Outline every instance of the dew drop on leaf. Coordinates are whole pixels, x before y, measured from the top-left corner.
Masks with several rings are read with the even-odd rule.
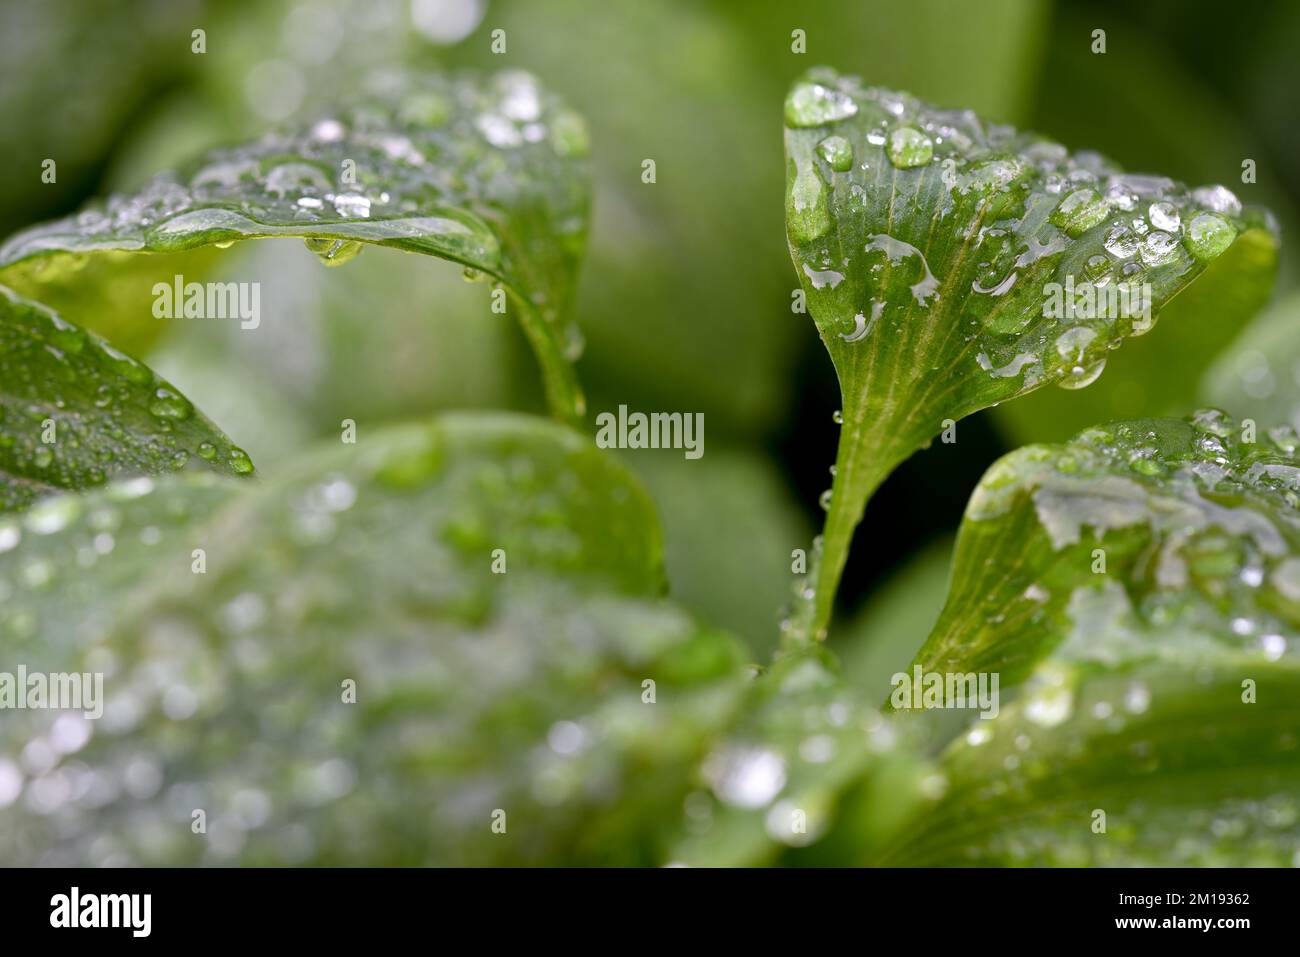
[[[904,169],[919,167],[929,164],[933,158],[933,142],[926,134],[912,127],[899,127],[889,133],[887,151],[888,157],[894,166]]]

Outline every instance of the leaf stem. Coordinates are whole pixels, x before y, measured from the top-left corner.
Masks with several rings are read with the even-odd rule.
[[[790,637],[796,647],[826,639],[836,594],[856,528],[862,519],[868,500],[901,459],[895,452],[893,443],[886,438],[892,423],[868,402],[846,410],[839,441],[831,499],[820,540],[820,550],[809,570],[813,593],[806,608],[796,615]]]

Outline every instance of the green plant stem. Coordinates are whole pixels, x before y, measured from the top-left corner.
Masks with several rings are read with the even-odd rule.
[[[834,601],[856,527],[861,523],[867,502],[900,460],[888,438],[891,422],[879,414],[879,409],[865,402],[846,410],[838,448],[831,502],[823,528],[821,556],[813,571],[815,575],[812,615],[806,619],[806,628],[797,631],[796,640],[803,642],[824,640],[832,617]]]

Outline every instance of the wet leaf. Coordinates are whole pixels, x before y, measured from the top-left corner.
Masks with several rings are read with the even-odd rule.
[[[163,253],[271,236],[301,236],[326,265],[341,265],[370,243],[438,257],[465,265],[469,276],[500,281],[541,363],[548,397],[557,415],[580,416],[584,403],[571,366],[582,340],[567,314],[585,239],[589,198],[586,131],[582,120],[523,71],[505,71],[487,76],[373,76],[354,104],[293,133],[274,133],[241,147],[213,151],[178,174],[161,175],[133,196],[113,196],[103,205],[17,234],[0,247],[0,275],[21,286],[57,280],[89,254],[106,250]]]
[[[772,463],[760,455],[710,445],[705,456],[687,461],[679,452],[656,453],[632,452],[625,457],[655,500],[664,530],[666,568],[674,600],[703,619],[746,639],[754,661],[768,661],[776,644],[782,599],[789,593],[793,550],[806,544],[810,527]]]
[[[973,496],[959,536],[948,603],[916,662],[927,675],[999,674],[1001,709],[992,720],[971,716],[941,761],[948,795],[935,815],[883,859],[887,862],[1004,864],[1191,865],[1291,864],[1300,830],[1300,761],[1300,519],[1300,470],[1295,433],[1289,429],[1253,440],[1221,412],[1202,412],[1188,420],[1141,420],[1091,429],[1063,445],[1025,447],[994,464]]]
[[[1200,385],[1200,400],[1229,410],[1241,418],[1251,418],[1260,424],[1285,425],[1300,430],[1300,294],[1292,293],[1277,302],[1261,315],[1206,373]]]
[[[891,688],[891,676],[906,669],[929,634],[946,597],[953,546],[952,537],[947,536],[921,549],[877,587],[859,612],[833,626],[826,646],[841,659],[844,678],[868,701],[877,703],[885,700]]]
[[[1063,440],[1094,423],[1120,419],[1181,414],[1202,400],[1198,390],[1200,377],[1238,338],[1268,301],[1277,270],[1278,238],[1267,230],[1247,231],[1194,282],[1170,301],[1161,312],[1159,334],[1131,340],[1107,362],[1105,374],[1083,391],[1044,389],[997,407],[992,416],[1014,445]],[[1213,403],[1243,415],[1243,407],[1214,399]]]
[[[699,767],[701,788],[685,800],[684,835],[673,851],[672,862],[696,866],[747,866],[779,862],[844,864],[862,861],[899,833],[908,821],[938,800],[932,770],[905,728],[893,725],[865,701],[860,692],[838,676],[832,663],[813,650],[781,659],[769,671],[754,680],[742,719],[721,735]]]
[[[188,468],[204,468],[230,475],[248,475],[254,470],[251,460],[171,384],[158,377],[153,371],[45,307],[0,287],[0,512],[23,507],[42,495],[58,489],[80,490],[100,485],[113,476],[162,474]]]
[[[324,864],[659,863],[711,729],[729,723],[743,690],[740,646],[660,599],[662,547],[649,499],[614,458],[562,426],[520,416],[462,414],[373,434],[363,445],[326,447],[253,488],[188,476],[49,501],[39,518],[0,527],[1,640],[28,670],[104,672],[103,718],[84,721],[77,712],[13,711],[0,728],[0,778],[8,807],[0,817],[0,854],[7,862]],[[207,811],[206,836],[191,832],[193,810]],[[194,549],[205,549],[205,572],[194,574]],[[492,831],[496,810],[505,811],[505,834]],[[355,682],[355,705],[342,700],[349,681]]]
[[[1125,174],[1095,152],[1070,153],[1061,145],[981,120],[969,111],[935,109],[905,94],[862,87],[857,79],[818,69],[796,84],[786,101],[787,231],[791,253],[818,329],[837,371],[843,396],[843,428],[821,562],[799,635],[823,637],[850,540],[870,493],[896,465],[941,432],[945,423],[1051,383],[1079,389],[1099,376],[1109,352],[1128,338],[1150,332],[1157,310],[1245,232],[1272,230],[1266,215],[1247,209],[1223,186],[1191,190],[1163,177]]]
[[[885,865],[1072,866],[1293,866],[1300,832],[1300,761],[1296,761],[1300,727],[1300,676],[1293,660],[1270,662],[1247,655],[1223,658],[1196,670],[1144,663],[1126,669],[1070,670],[1042,682],[1050,704],[1033,695],[1015,701],[991,721],[975,720],[967,734],[949,747],[940,763],[949,796],[908,834],[909,839],[874,859]],[[1253,682],[1255,703],[1243,701],[1245,681]],[[1068,712],[1058,720],[1059,699],[1068,697]]]
[[[1107,627],[1115,601],[1133,601],[1142,617],[1158,621],[1193,616],[1230,648],[1273,648],[1262,636],[1286,632],[1300,612],[1300,523],[1293,512],[1300,502],[1300,461],[1293,429],[1256,434],[1218,411],[1206,410],[1187,420],[1139,420],[1092,428],[1066,444],[1027,446],[994,463],[972,496],[957,542],[947,603],[917,660],[927,669],[998,671],[1007,686],[1089,620],[1094,627],[1068,646],[1113,663],[1149,656],[1189,660],[1192,647],[1140,640],[1121,627]],[[1015,556],[1015,561],[989,560],[994,556]]]

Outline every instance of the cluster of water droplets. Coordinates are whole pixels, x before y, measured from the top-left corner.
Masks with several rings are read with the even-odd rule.
[[[1093,573],[1096,545],[1110,552],[1108,572],[1126,584],[1099,597],[1075,596],[1069,587],[1055,596],[1062,602],[1077,602],[1076,635],[1060,652],[1068,656],[1105,658],[1107,647],[1132,632],[1173,629],[1183,636],[1178,653],[1188,654],[1194,642],[1186,635],[1201,635],[1206,647],[1229,647],[1271,660],[1300,653],[1300,439],[1289,425],[1257,433],[1253,421],[1238,422],[1218,410],[1202,410],[1186,420],[1142,420],[1090,428],[1063,446],[1027,446],[991,467],[972,498],[967,515],[971,521],[1006,521],[1013,510],[1032,509],[1053,550],[1077,550],[1075,584],[1089,591],[1108,580]]]
[[[742,725],[713,747],[700,766],[708,790],[687,797],[685,821],[688,837],[682,853],[689,858],[692,845],[709,846],[710,840],[735,841],[737,858],[725,857],[730,848],[721,849],[723,863],[758,863],[767,856],[746,835],[759,833],[779,846],[802,847],[818,841],[836,819],[838,801],[845,789],[889,767],[892,784],[888,799],[897,807],[936,801],[945,793],[946,781],[909,758],[910,744],[898,729],[841,682],[814,656],[802,656],[778,662],[770,671],[755,678],[757,700]],[[713,861],[718,860],[719,848],[711,846]]]
[[[244,474],[254,471],[247,453],[229,443],[177,390],[139,362],[42,306],[7,293],[3,304],[7,314],[0,331],[6,391],[13,399],[0,409],[0,471],[23,477],[23,483],[0,483],[0,503],[12,508],[27,504],[36,494],[55,488],[83,488],[101,484],[115,474],[176,472],[192,464],[208,466],[227,473]]]
[[[481,79],[464,76],[395,77],[385,72],[369,79],[353,105],[292,132],[271,133],[243,147],[213,151],[188,171],[158,177],[134,195],[111,196],[103,206],[19,234],[0,248],[0,264],[7,264],[52,248],[182,248],[206,241],[222,245],[250,236],[318,230],[326,235],[306,238],[307,245],[329,266],[353,258],[363,242],[400,242],[415,250],[427,238],[430,251],[456,248],[467,258],[494,269],[500,266],[500,243],[489,224],[493,208],[508,207],[537,189],[548,166],[558,173],[587,154],[587,136],[581,119],[522,71],[509,70]],[[573,206],[555,211],[558,231],[581,229],[585,211],[581,200],[558,188],[550,199]],[[470,215],[447,214],[459,208]]]
[[[880,318],[898,324],[907,313],[924,316],[940,308],[939,287],[959,288],[955,308],[976,365],[1008,397],[1049,380],[1067,388],[1083,388],[1102,374],[1108,352],[1152,327],[1156,309],[1209,262],[1222,254],[1245,228],[1277,229],[1265,213],[1243,209],[1240,200],[1223,185],[1189,189],[1165,177],[1125,173],[1094,151],[1072,153],[1059,144],[1002,125],[983,122],[972,111],[936,109],[906,94],[863,86],[858,78],[819,68],[797,83],[786,100],[787,149],[794,168],[787,195],[787,223],[793,249],[812,290],[839,319],[838,340],[849,343],[870,341]],[[908,223],[898,221],[886,236],[885,223],[909,215],[920,217],[918,237],[930,236],[926,250],[906,241]],[[1051,313],[1049,283],[1061,286],[1073,301],[1070,316]],[[900,269],[910,279],[913,303],[905,302],[897,285]],[[932,168],[945,188],[934,192],[920,174]],[[865,248],[845,249],[846,237],[866,236]],[[850,304],[841,288],[846,276],[856,302]],[[943,261],[926,260],[938,247]]]

